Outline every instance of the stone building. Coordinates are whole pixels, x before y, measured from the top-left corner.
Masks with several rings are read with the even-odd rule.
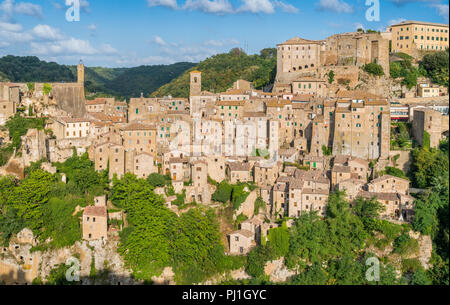
[[[393,219],[398,220],[401,215],[402,206],[401,199],[398,193],[383,193],[371,192],[361,191],[357,197],[361,197],[367,200],[376,199],[384,208],[384,210],[380,212],[380,218]]]
[[[329,195],[330,183],[325,171],[315,170],[317,171],[306,171],[296,170],[288,186],[288,190],[287,213],[289,217],[299,217],[304,212],[317,211],[319,216],[325,216],[326,212],[325,209]]]
[[[446,50],[449,46],[449,24],[444,24],[416,21],[403,21],[388,27],[388,31],[392,34],[392,52],[395,53],[401,52],[412,56],[416,56],[418,51],[441,51]]]
[[[338,100],[335,105],[334,114],[331,110],[329,115],[334,117],[332,130],[335,130],[332,136],[333,142],[333,155],[349,155],[367,160],[372,160],[380,158],[385,159],[389,158],[390,144],[390,128],[391,124],[390,115],[390,106],[386,99],[369,95],[362,93],[343,92],[338,95]]]
[[[241,120],[243,116],[244,111],[244,107],[245,101],[241,100],[242,101],[232,100],[220,100],[215,103],[216,112],[215,117],[215,118],[223,120]]]
[[[300,77],[292,82],[292,91],[293,95],[314,95],[320,97],[326,96],[328,92],[328,88],[325,80],[317,78],[311,77]]]
[[[130,150],[135,149],[137,153],[145,152],[150,154],[156,157],[156,128],[154,125],[150,125],[139,123],[131,123],[119,128],[121,136],[123,137],[123,144],[126,150]]]
[[[389,40],[384,38],[383,35],[376,33],[368,33],[356,32],[354,33],[346,33],[333,35],[323,40],[318,41],[302,39],[297,37],[277,45],[277,70],[276,83],[282,85],[290,85],[297,79],[302,76],[309,76],[314,75],[322,78],[325,74],[325,70],[320,69],[324,67],[349,66],[360,67],[367,63],[376,62],[382,66],[385,74],[389,75]],[[280,85],[276,84],[275,88],[277,91]],[[336,79],[340,78],[338,72]]]
[[[22,157],[24,162],[24,166],[30,166],[31,162],[36,162],[42,160],[43,158],[47,158],[47,154],[46,137],[44,130],[33,129],[29,129],[26,135],[21,137],[22,141]]]
[[[373,180],[369,183],[367,188],[369,192],[380,193],[397,193],[405,195],[409,195],[410,181],[405,179],[389,175],[385,175],[380,177]]]
[[[440,143],[444,131],[448,130],[448,119],[447,122],[446,130],[443,130],[443,117],[441,113],[437,111],[427,108],[414,109],[414,113],[412,125],[412,132],[415,139],[419,145],[423,145],[423,140],[424,132],[427,132],[430,136],[430,147],[438,147]]]
[[[345,192],[347,201],[352,202],[357,198],[359,193],[364,190],[365,182],[360,180],[351,178],[351,179],[344,180],[340,182],[340,183],[336,185],[336,190],[343,192]]]
[[[274,162],[266,162],[262,161],[256,163],[254,169],[254,182],[260,187],[262,187],[268,185],[273,185],[278,178],[279,177],[279,173],[282,168],[280,163]]]
[[[154,158],[151,154],[143,152],[143,153],[136,154],[133,159],[134,163],[133,168],[133,173],[139,178],[147,178],[150,174],[158,172],[158,168],[155,166],[155,162]]]
[[[49,121],[48,126],[52,129],[53,133],[57,139],[71,139],[87,137],[90,135],[91,120],[84,118],[60,117],[54,118]]]
[[[16,113],[16,108],[20,101],[20,93],[19,86],[9,83],[0,83],[0,126],[4,125],[8,119]]]
[[[228,162],[227,165],[227,176],[231,184],[235,184],[239,182],[247,182],[252,181],[250,170],[251,171],[250,163],[238,162]]]
[[[84,209],[83,214],[82,223],[83,239],[89,241],[99,240],[103,241],[107,241],[107,233],[108,223],[107,210],[106,206],[88,206]]]
[[[240,229],[242,230],[235,231],[229,234],[228,239],[229,237],[230,253],[232,255],[245,255],[256,245],[255,240],[255,235],[252,231],[244,230]]]
[[[125,149],[123,145],[112,142],[105,142],[99,144],[95,146],[95,170],[98,171],[106,170],[109,165],[109,178],[112,179],[116,174],[119,180],[126,172],[125,163]]]

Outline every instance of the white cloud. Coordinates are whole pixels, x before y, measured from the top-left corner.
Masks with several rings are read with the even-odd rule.
[[[81,0],[80,3],[81,12],[82,11],[86,12],[84,13],[89,13],[91,12],[90,7],[90,3],[86,0]]]
[[[23,28],[21,24],[16,24],[4,22],[0,22],[0,41],[1,41],[5,44],[12,45],[10,44],[28,42],[33,40],[33,35],[27,32],[23,32]]]
[[[442,17],[447,21],[449,21],[449,5],[443,4],[433,4],[435,5],[430,5],[438,10],[438,15]]]
[[[148,6],[152,7],[157,6],[170,7],[168,8],[176,9],[178,8],[177,1],[175,0],[147,0]]]
[[[274,7],[278,7],[281,8],[282,11],[286,13],[293,13],[295,14],[299,12],[299,9],[290,4],[285,3],[281,1],[273,1],[273,3]]]
[[[235,39],[228,40],[227,39],[223,40],[211,40],[204,42],[205,47],[206,46],[221,47],[229,45],[238,45],[239,43],[240,42]]]
[[[0,11],[2,11],[4,15],[3,14],[2,18],[7,20],[12,18],[14,14],[19,14],[43,18],[42,7],[39,5],[28,2],[21,2],[16,4],[13,0],[4,0],[0,5]]]
[[[26,15],[33,16],[41,18],[43,17],[42,9],[41,6],[31,3],[26,3],[22,2],[15,5],[14,10],[16,13]]]
[[[77,54],[90,55],[97,54],[99,51],[92,46],[89,41],[72,38],[67,39],[49,43],[39,43],[33,42],[30,44],[31,48],[31,53],[39,55],[46,55],[69,54]]]
[[[94,32],[97,30],[97,26],[94,24],[90,24],[88,27],[89,31]]]
[[[16,24],[4,22],[0,22],[0,30],[14,32],[20,32],[24,29],[23,28],[21,24]]]
[[[153,42],[159,45],[164,46],[168,44],[159,36],[154,36],[153,38]]]
[[[403,18],[399,18],[397,19],[393,19],[388,22],[388,26],[389,26],[400,23],[404,21],[405,21],[407,20]]]
[[[273,14],[275,11],[274,7],[271,1],[267,0],[242,0],[243,4],[237,11],[239,12],[243,12],[260,13]]]
[[[227,14],[246,13],[253,13],[257,14],[260,13],[271,14],[275,13],[276,9],[280,9],[282,12],[289,13],[298,13],[299,10],[291,4],[278,0],[240,0],[241,3],[239,7],[234,7],[230,0],[187,0],[182,4],[178,5],[177,0],[147,0],[148,6],[151,7],[161,6],[173,9],[199,11],[206,13],[221,15]]]
[[[183,9],[192,10],[198,10],[206,13],[221,14],[229,13],[233,13],[233,8],[231,4],[228,0],[187,0],[184,6],[183,5]]]
[[[429,2],[427,3],[436,2],[434,3],[441,1],[439,0],[390,0],[390,1],[398,6],[400,6],[411,3],[422,2]]]
[[[118,53],[117,49],[116,49],[109,44],[102,44],[101,46],[100,44],[99,51],[100,53],[113,54],[114,54]]]
[[[347,3],[343,1],[335,0],[320,0],[318,4],[318,9],[324,11],[330,11],[338,13],[352,13],[354,10],[352,6]]]
[[[64,36],[59,30],[48,25],[44,25],[40,24],[36,26],[35,26],[31,32],[34,36],[45,40],[52,40],[52,41],[64,39]]]

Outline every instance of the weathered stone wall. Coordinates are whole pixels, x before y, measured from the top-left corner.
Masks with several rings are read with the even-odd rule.
[[[83,85],[77,84],[52,84],[52,95],[55,99],[58,107],[67,112],[71,115],[75,117],[82,117],[86,114],[84,89]]]

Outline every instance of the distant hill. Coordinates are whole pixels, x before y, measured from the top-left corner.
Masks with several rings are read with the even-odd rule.
[[[148,95],[163,85],[171,81],[197,64],[184,62],[170,65],[141,66],[133,68],[115,68],[93,67],[86,67],[85,72],[85,86],[88,98],[97,96],[110,95],[120,98],[127,98],[140,96],[141,92],[145,95]],[[23,82],[72,82],[76,81],[77,68],[76,65],[60,65],[56,63],[42,61],[36,57],[24,57],[8,55],[4,57],[0,58],[0,81]]]
[[[217,92],[221,92],[232,86],[233,82],[239,79],[243,79],[253,82],[255,87],[260,89],[274,82],[276,74],[276,48],[263,49],[259,55],[247,55],[240,49],[234,48],[229,53],[219,54],[206,59],[193,68],[185,72],[180,76],[174,79],[151,94],[151,96],[163,96],[170,95],[178,97],[189,97],[189,71],[198,70],[202,72],[202,89]]]
[[[181,62],[170,65],[141,66],[133,68],[127,69],[117,77],[106,83],[107,90],[114,93],[129,97],[138,97],[142,93],[147,96],[158,88],[170,82],[181,75],[187,70],[195,66],[195,64],[186,62]]]
[[[39,58],[30,56],[24,57],[8,55],[0,58],[0,75],[2,75],[4,79],[13,82],[71,82],[75,81],[74,75],[68,67],[52,62],[47,62],[39,60]]]

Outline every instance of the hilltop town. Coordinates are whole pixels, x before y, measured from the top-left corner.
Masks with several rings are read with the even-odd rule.
[[[311,212],[321,220],[338,217],[339,212],[330,208],[331,204],[346,202],[349,210],[377,201],[379,210],[373,218],[399,231],[391,237],[380,229],[372,235],[395,248],[399,235],[417,242],[417,251],[399,259],[418,260],[425,271],[432,267],[430,233],[418,230],[416,204],[434,186],[426,178],[421,185],[417,175],[417,154],[431,151],[436,156],[443,146],[448,146],[449,118],[448,76],[446,86],[437,82],[431,74],[418,76],[414,85],[402,81],[406,78],[392,75],[396,63],[419,67],[426,56],[448,51],[448,25],[408,21],[389,27],[387,32],[364,31],[336,34],[320,41],[296,37],[277,45],[277,72],[271,93],[256,89],[250,81],[239,79],[227,90],[221,93],[202,86],[203,71],[190,70],[190,98],[137,96],[125,101],[109,97],[86,100],[84,63],[77,64],[77,83],[0,83],[0,130],[1,160],[0,175],[18,189],[27,181],[51,181],[55,186],[47,192],[53,194],[55,188],[66,189],[64,197],[78,189],[70,213],[81,233],[71,251],[55,250],[61,258],[51,258],[41,246],[52,241],[51,233],[43,239],[36,235],[45,225],[25,226],[2,237],[9,242],[0,251],[0,281],[7,283],[27,283],[50,276],[52,267],[60,266],[75,250],[90,254],[81,261],[92,260],[97,271],[108,261],[117,264],[112,269],[126,279],[113,278],[107,283],[134,283],[139,281],[140,262],[131,260],[127,255],[141,255],[136,248],[126,247],[131,237],[140,227],[143,238],[148,234],[138,218],[148,212],[145,206],[136,209],[129,205],[147,197],[161,205],[164,212],[180,219],[191,212],[198,221],[207,221],[196,213],[214,213],[218,219],[216,242],[222,246],[225,256],[238,258],[254,255],[268,244],[281,242],[275,237],[293,229],[300,231],[300,224]],[[283,282],[299,274],[299,261],[309,257],[286,252],[263,262],[263,270],[272,282]],[[0,213],[13,201],[25,224],[34,217],[35,206],[20,207],[21,202],[38,205],[45,202],[25,199],[0,190]],[[154,270],[154,282],[173,283],[188,282],[172,274],[188,272],[181,267],[162,262]],[[237,264],[231,279],[241,281],[253,277],[250,267]],[[78,177],[75,172],[90,166],[96,173]],[[89,261],[81,268],[86,277],[93,270]],[[374,240],[371,250],[385,253],[383,248]],[[171,226],[172,217],[164,218],[165,226]],[[210,283],[221,282],[207,273]],[[148,191],[141,183],[149,183],[152,191]],[[91,180],[99,187],[90,189]],[[38,186],[31,186],[28,191],[38,190]]]

